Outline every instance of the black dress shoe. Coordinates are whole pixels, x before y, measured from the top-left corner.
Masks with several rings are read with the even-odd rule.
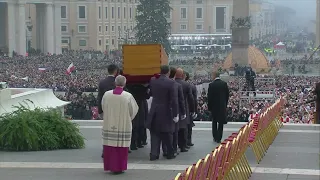
[[[123,174],[125,172],[121,171],[119,172],[111,172],[115,175]]]
[[[180,154],[177,152],[175,152],[174,155],[177,156]]]
[[[140,148],[143,148],[144,146],[141,144],[136,147]]]
[[[150,155],[150,161],[154,161],[159,159],[159,156]]]
[[[221,140],[215,140],[216,143],[220,144],[221,142]]]
[[[166,158],[169,159],[175,159],[177,157],[173,154],[169,155],[168,154]]]
[[[144,146],[148,144],[147,142],[143,142],[142,145],[144,145]]]
[[[188,149],[184,148],[181,148],[180,152],[188,152]]]
[[[190,145],[189,147],[188,145],[184,148],[189,149],[190,149]]]
[[[186,145],[191,147],[195,145],[192,143],[189,143]]]
[[[131,153],[133,151],[129,150],[128,149],[128,153]]]
[[[138,150],[138,148],[134,146],[135,147],[130,147],[131,150]]]
[[[167,153],[163,153],[163,157],[167,157]]]

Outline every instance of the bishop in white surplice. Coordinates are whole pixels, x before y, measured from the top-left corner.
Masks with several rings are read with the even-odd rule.
[[[107,91],[104,95],[102,99],[103,119],[103,129],[104,133],[103,137],[104,141],[103,144],[107,146],[120,147],[129,147],[130,145],[132,130],[132,121],[137,113],[139,108],[133,96],[128,92],[124,91],[117,86],[115,90]],[[116,93],[122,91],[120,94]]]
[[[112,90],[108,91],[103,95],[101,105],[103,112],[103,129],[102,133],[103,139],[103,147],[104,169],[106,171],[110,171],[116,173],[121,173],[127,169],[128,159],[128,155],[129,147],[131,142],[132,130],[132,121],[136,115],[138,111],[138,106],[134,98],[130,93],[122,90],[126,83],[126,78],[120,75],[115,78],[115,84],[116,88]]]

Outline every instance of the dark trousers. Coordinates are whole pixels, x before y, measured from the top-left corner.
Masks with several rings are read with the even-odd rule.
[[[255,91],[254,80],[250,80],[248,81],[247,79],[247,90],[250,91]]]
[[[177,152],[178,146],[178,141],[179,137],[178,139],[179,126],[177,122],[175,125],[175,132],[173,134],[173,146],[174,152]]]
[[[137,145],[140,146],[146,143],[147,139],[147,135],[146,128],[142,126],[140,128],[139,126],[138,132]]]
[[[192,129],[193,125],[191,122],[189,125],[188,123],[187,132],[187,144],[192,144]]]
[[[141,127],[139,133],[140,131],[140,140],[144,145],[147,141],[147,131],[145,127]]]
[[[142,125],[141,127],[136,127],[132,129],[132,132],[131,143],[130,147],[133,148],[138,146],[139,147],[144,144],[145,144],[147,140],[147,136],[146,127],[145,129]]]
[[[214,140],[219,141],[221,141],[223,134],[223,130],[224,124],[222,123],[218,123],[213,121],[212,124],[212,135],[214,139]]]
[[[139,128],[137,127],[133,127],[132,130],[131,141],[130,148],[133,149],[137,148],[138,144],[139,132]]]
[[[149,153],[153,156],[159,156],[160,152],[160,147],[162,142],[163,146],[161,146],[166,148],[166,152],[164,152],[168,155],[172,155],[174,154],[173,145],[173,133],[165,132],[166,133],[158,132],[151,131],[150,133],[151,135],[151,153]]]
[[[176,153],[178,148],[178,137],[179,127],[177,123],[175,125],[175,132],[173,132],[173,139],[172,143],[174,152]],[[167,154],[167,149],[164,143],[162,143],[162,148],[163,154]]]
[[[178,145],[180,149],[185,148],[187,145],[187,128],[180,128],[178,132]]]

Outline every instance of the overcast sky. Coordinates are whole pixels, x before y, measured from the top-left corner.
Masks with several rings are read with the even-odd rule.
[[[289,7],[295,10],[298,16],[306,20],[315,20],[316,12],[316,0],[270,0],[268,1],[275,3],[273,4],[278,4],[280,5]]]

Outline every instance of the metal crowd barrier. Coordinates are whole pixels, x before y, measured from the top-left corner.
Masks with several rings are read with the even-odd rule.
[[[259,163],[278,134],[279,130],[283,125],[279,118],[280,112],[284,104],[284,98],[281,97],[271,106],[263,110],[260,116],[257,116],[244,126],[237,132],[231,135],[202,159],[199,159],[196,164],[190,166],[183,172],[178,174],[173,180],[201,180],[205,179],[214,180],[233,180],[238,179],[245,180],[249,179],[252,173],[252,170],[248,162],[246,155],[247,148],[251,147],[258,163]]]

